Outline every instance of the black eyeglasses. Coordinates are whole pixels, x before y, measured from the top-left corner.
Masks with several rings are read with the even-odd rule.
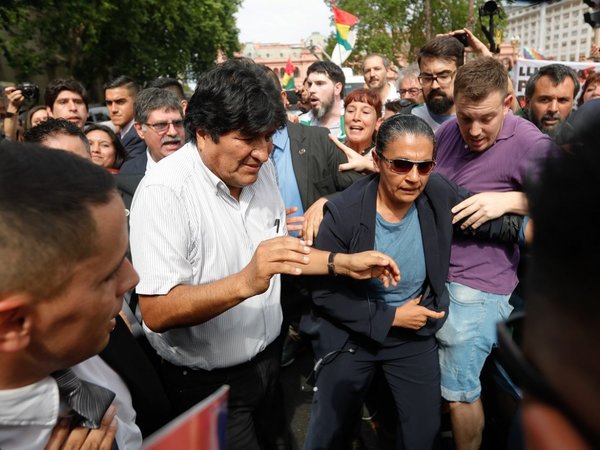
[[[498,356],[502,366],[518,387],[525,390],[538,399],[559,409],[589,442],[596,442],[597,438],[592,430],[587,427],[564,401],[558,396],[556,392],[547,382],[544,376],[527,358],[521,348],[523,326],[526,316],[524,312],[519,312],[511,315],[509,320],[497,323],[498,349]]]
[[[434,81],[437,81],[440,87],[445,87],[449,86],[453,78],[457,71],[447,71],[436,75],[426,74],[420,74],[418,77],[419,82],[424,86],[432,85]]]
[[[388,159],[384,157],[381,153],[376,153],[380,159],[388,164],[392,172],[400,174],[408,174],[416,165],[419,175],[428,175],[432,171],[436,164],[434,160],[427,160],[415,161],[407,159],[402,158],[392,159]]]
[[[170,121],[162,122],[156,122],[152,124],[150,123],[145,123],[145,125],[153,129],[156,133],[161,134],[166,132],[169,128],[172,123],[174,128],[179,130],[183,128],[184,124],[184,120],[179,120]]]

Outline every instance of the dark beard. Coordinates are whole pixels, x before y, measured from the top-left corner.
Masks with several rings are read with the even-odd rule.
[[[450,110],[454,105],[454,101],[447,96],[446,93],[438,89],[434,89],[428,94],[425,102],[430,112],[436,115],[447,115]],[[437,95],[441,96],[441,98],[432,98]]]
[[[560,124],[562,123],[561,119],[560,114],[556,113],[545,113],[538,121],[534,116],[530,109],[529,111],[529,120],[533,123],[539,128],[541,132],[546,134],[553,138],[554,138],[558,130]],[[543,125],[543,119],[552,119],[559,120],[558,124],[547,127]]]

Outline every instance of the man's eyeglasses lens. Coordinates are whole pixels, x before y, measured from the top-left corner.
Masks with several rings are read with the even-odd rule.
[[[400,89],[400,94],[403,95],[409,94],[412,95],[418,95],[419,93],[422,89],[418,88],[411,88],[407,89]]]
[[[428,175],[432,171],[435,166],[435,160],[414,161],[406,159],[400,158],[391,160],[379,155],[380,158],[385,161],[389,165],[391,170],[396,173],[403,174],[409,173],[415,165],[416,166],[419,174],[422,175]]]
[[[184,121],[182,120],[178,120],[174,121],[162,122],[157,122],[153,124],[147,123],[145,124],[150,127],[154,130],[154,131],[158,133],[162,133],[166,132],[171,124],[177,129],[182,129],[184,125]]]

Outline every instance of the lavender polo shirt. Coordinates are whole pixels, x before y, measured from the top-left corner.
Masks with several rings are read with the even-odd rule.
[[[557,152],[557,148],[551,138],[544,134],[532,123],[509,112],[506,116],[501,130],[494,145],[483,152],[473,152],[468,147],[460,134],[456,118],[447,121],[436,132],[438,143],[436,171],[474,193],[493,191],[501,192],[514,191],[523,191],[524,180],[529,176],[535,176],[540,168],[540,162],[552,153]],[[455,238],[452,245],[450,267],[448,280],[463,284],[472,288],[495,294],[511,294],[517,284],[517,268],[519,260],[519,249],[517,245],[509,245],[489,243],[463,238]]]

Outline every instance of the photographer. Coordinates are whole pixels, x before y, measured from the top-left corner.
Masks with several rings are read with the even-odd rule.
[[[21,108],[28,108],[36,104],[39,98],[39,89],[37,85],[27,83],[23,83],[12,87],[5,87],[4,92],[7,99],[6,110],[4,121],[4,135],[6,139],[15,140],[19,140],[23,130],[20,121],[19,115]]]

